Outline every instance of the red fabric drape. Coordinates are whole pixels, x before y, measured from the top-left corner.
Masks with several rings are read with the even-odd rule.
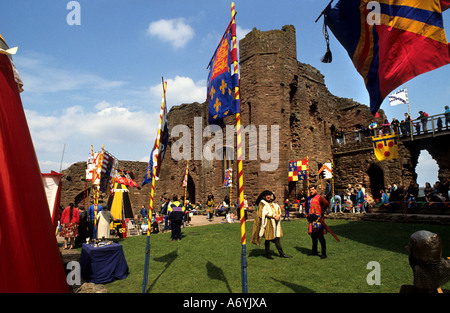
[[[0,292],[38,292],[42,293],[53,292],[69,292],[63,265],[52,224],[48,205],[37,159],[22,104],[17,85],[14,78],[10,61],[5,55],[0,55],[0,224]]]

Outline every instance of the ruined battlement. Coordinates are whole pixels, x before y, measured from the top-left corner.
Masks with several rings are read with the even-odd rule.
[[[335,131],[342,128],[346,131],[351,131],[359,125],[368,125],[373,117],[369,108],[350,99],[337,97],[330,93],[325,84],[324,76],[315,67],[297,61],[297,41],[294,26],[288,25],[279,30],[262,31],[254,29],[239,42],[241,122],[244,130],[250,131],[252,125],[257,131],[255,141],[251,141],[248,133],[243,134],[245,138],[243,167],[244,191],[251,204],[264,189],[272,189],[280,202],[289,197],[293,201],[297,192],[306,187],[302,182],[288,183],[288,166],[290,160],[309,158],[311,183],[320,183],[317,164],[334,161],[335,189],[345,188],[348,183],[363,183],[369,193],[391,180],[402,176],[398,162],[386,162],[381,164],[374,159],[372,151],[367,147],[358,152],[345,153],[337,151],[333,148],[331,139]],[[168,114],[171,135],[155,193],[157,202],[161,194],[184,196],[183,180],[188,159],[173,158],[175,154],[183,153],[179,146],[180,139],[188,135],[190,140],[182,149],[190,149],[187,195],[191,201],[206,203],[207,194],[213,193],[217,204],[230,194],[230,188],[222,188],[225,169],[231,166],[233,170],[232,202],[236,199],[238,192],[236,142],[230,146],[224,139],[222,155],[229,155],[226,159],[211,158],[209,152],[203,149],[214,135],[204,137],[203,132],[208,125],[208,108],[206,103],[180,104],[172,107]],[[132,189],[131,194],[140,193],[133,201],[134,210],[138,211],[141,205],[149,203],[150,191],[146,192],[146,185],[142,190]],[[145,162],[138,165],[120,163],[120,167],[134,171],[139,184],[146,168]],[[236,125],[236,116],[230,116],[225,119],[226,125]],[[177,125],[184,125],[189,134],[175,132]],[[276,163],[274,170],[262,170],[263,166]],[[409,160],[406,153],[403,163],[408,164]],[[252,151],[257,153],[255,159],[250,158]],[[79,189],[84,188],[84,183],[78,182]],[[384,113],[380,112],[380,120],[385,118]],[[413,167],[405,167],[410,171],[414,172]],[[66,202],[70,197],[62,197]],[[266,127],[266,132],[259,132]],[[265,149],[266,155],[261,154]]]

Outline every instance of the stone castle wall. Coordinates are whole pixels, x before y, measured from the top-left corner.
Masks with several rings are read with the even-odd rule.
[[[254,29],[240,41],[240,82],[241,122],[244,130],[245,148],[243,166],[244,192],[251,203],[265,189],[273,190],[281,202],[288,197],[293,200],[297,192],[306,187],[302,182],[288,183],[288,161],[309,157],[311,183],[322,183],[317,173],[319,163],[334,162],[335,189],[345,188],[348,183],[362,182],[370,193],[371,174],[381,174],[386,184],[399,177],[397,162],[378,163],[374,158],[370,147],[348,147],[349,151],[335,149],[332,145],[332,136],[337,129],[352,131],[359,125],[368,125],[373,117],[368,107],[347,99],[336,97],[329,92],[325,84],[323,75],[315,68],[297,61],[296,35],[294,26],[284,26],[281,30],[261,31]],[[188,197],[192,201],[205,203],[208,194],[213,192],[216,202],[222,201],[225,195],[230,195],[230,188],[222,188],[224,169],[231,165],[233,169],[233,187],[231,191],[233,201],[237,196],[237,170],[236,143],[227,146],[225,141],[226,127],[208,136],[207,102],[180,105],[172,107],[169,113],[169,125],[171,136],[155,192],[156,204],[162,194],[183,196],[185,192],[182,183],[188,159],[189,163]],[[84,174],[85,163],[80,161],[64,172],[66,176],[63,205],[75,196],[80,197],[80,192],[84,190],[84,183],[81,178]],[[218,158],[211,160],[207,145],[221,133],[223,134],[224,147],[233,153],[232,162]],[[133,188],[131,192],[135,213],[143,204],[148,207],[150,192],[149,186],[145,186],[140,190]],[[142,182],[147,163],[119,161],[120,168],[134,172],[138,183]],[[224,120],[228,126],[236,125],[236,116],[229,116]],[[278,158],[270,154],[278,139]],[[256,129],[257,141],[252,143],[249,134]],[[386,118],[381,110],[378,123]],[[278,138],[271,136],[278,126]],[[403,162],[409,165],[407,156]],[[213,152],[221,155],[223,150]],[[275,169],[269,168],[276,163]]]

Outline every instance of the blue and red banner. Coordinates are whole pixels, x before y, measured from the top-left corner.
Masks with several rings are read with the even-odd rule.
[[[226,116],[235,114],[239,112],[239,99],[235,100],[233,96],[234,88],[238,86],[238,74],[231,71],[231,66],[234,61],[237,60],[237,50],[233,49],[232,38],[235,34],[235,28],[232,23],[230,23],[209,65],[209,72],[207,84],[207,95],[209,111],[209,123],[219,125],[223,123],[222,119]]]
[[[370,97],[370,111],[375,114],[386,96],[400,85],[417,76],[450,63],[449,45],[444,30],[442,12],[450,6],[450,0],[380,0],[376,1],[360,0],[340,0],[334,7],[328,6],[325,10],[325,23],[344,47],[352,60],[355,67],[363,78]]]
[[[224,189],[226,187],[232,187],[232,168],[230,168],[226,170],[224,180],[223,185]]]
[[[288,176],[290,183],[291,181],[308,180],[308,159],[302,159],[294,161],[289,161],[289,174]]]

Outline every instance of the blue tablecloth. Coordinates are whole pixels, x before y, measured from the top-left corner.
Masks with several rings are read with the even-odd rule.
[[[123,252],[122,245],[117,243],[113,243],[108,245],[99,247],[95,247],[90,244],[83,244],[80,259],[81,276],[86,282],[101,283],[107,283],[115,280],[127,278],[129,269]]]

